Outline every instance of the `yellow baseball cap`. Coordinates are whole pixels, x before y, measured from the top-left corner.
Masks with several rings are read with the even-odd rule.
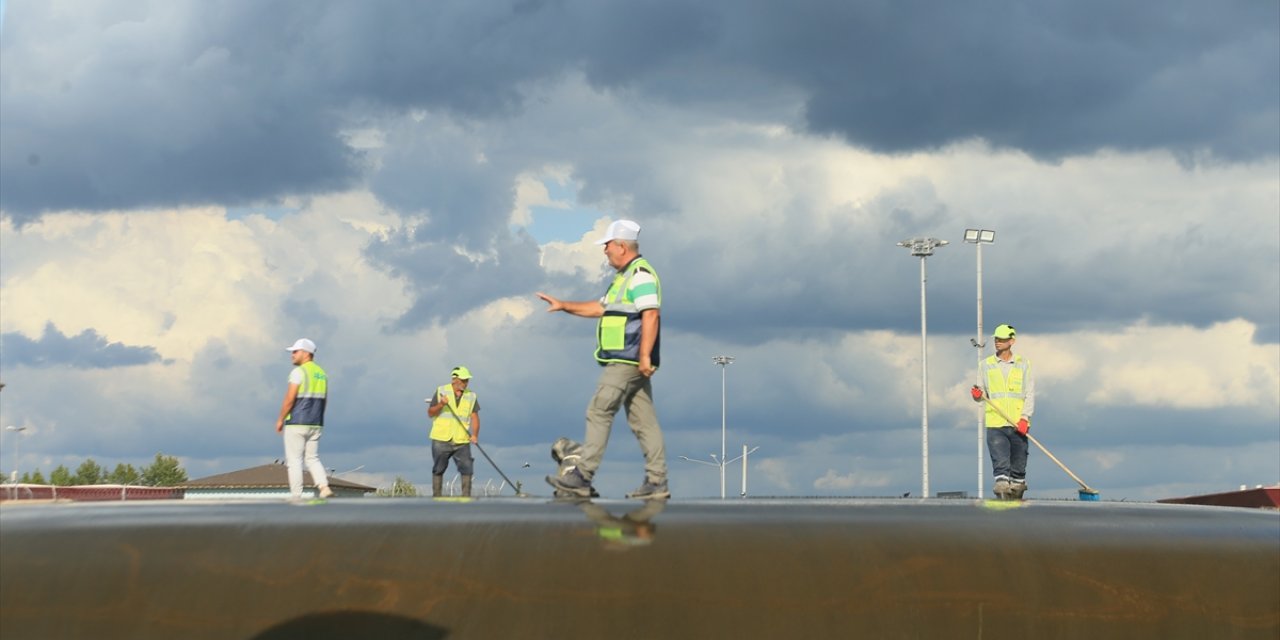
[[[1016,329],[1011,325],[1005,324],[1001,324],[993,331],[993,337],[999,339],[1010,339],[1016,337]]]
[[[468,368],[464,366],[456,366],[451,373],[452,376],[463,380],[468,380],[472,378],[472,375]]]

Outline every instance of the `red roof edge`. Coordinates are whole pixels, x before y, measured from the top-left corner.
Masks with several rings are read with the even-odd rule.
[[[1209,506],[1221,506],[1280,509],[1280,485],[1269,487],[1262,487],[1237,491],[1176,498],[1158,499],[1158,503],[1208,505]]]

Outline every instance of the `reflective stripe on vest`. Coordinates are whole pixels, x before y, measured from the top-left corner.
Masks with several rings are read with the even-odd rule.
[[[982,364],[983,377],[986,383],[986,390],[993,403],[1014,421],[1021,417],[1025,398],[1024,382],[1031,363],[1020,355],[1014,355],[1008,369],[1007,380],[1003,372],[1004,368],[997,357],[993,355],[985,359]],[[985,414],[985,425],[989,428],[999,428],[1005,426],[1013,426],[988,404]]]
[[[477,398],[476,393],[469,391],[464,391],[461,398],[456,397],[452,385],[446,385],[438,388],[436,394],[443,400],[445,405],[433,420],[430,438],[434,440],[451,442],[455,444],[465,444],[470,442],[469,430],[471,426],[471,418]]]
[[[324,426],[324,416],[327,400],[327,379],[325,371],[311,360],[299,366],[303,373],[303,381],[299,386],[296,398],[290,413],[286,418],[286,425],[311,427]]]
[[[641,313],[632,300],[627,300],[627,293],[632,279],[638,270],[643,270],[654,277],[659,305],[661,304],[661,286],[657,273],[645,259],[637,257],[623,271],[616,274],[605,297],[604,312],[598,321],[596,359],[601,365],[614,362],[638,365],[641,336]],[[651,364],[656,368],[659,364],[660,327],[650,355]]]

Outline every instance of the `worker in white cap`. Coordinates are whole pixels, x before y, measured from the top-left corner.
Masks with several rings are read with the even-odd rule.
[[[628,494],[631,498],[662,499],[669,497],[663,435],[653,406],[651,378],[659,366],[661,285],[656,271],[640,254],[638,240],[640,225],[630,220],[617,220],[610,224],[603,238],[597,241],[616,273],[605,295],[598,300],[564,301],[540,292],[536,295],[548,304],[548,312],[563,311],[577,316],[598,319],[595,358],[602,368],[596,392],[587,409],[586,430],[581,458],[573,470],[546,478],[558,494],[588,498],[594,493],[591,481],[602,460],[616,413],[625,406],[628,422],[645,456],[645,478],[640,487]]]
[[[301,338],[288,348],[294,368],[289,374],[288,386],[276,425],[276,431],[283,436],[291,500],[301,500],[303,488],[303,466],[310,474],[321,499],[334,495],[328,484],[325,468],[318,457],[318,442],[322,435],[327,398],[327,378],[324,370],[313,361],[317,346],[309,339]]]

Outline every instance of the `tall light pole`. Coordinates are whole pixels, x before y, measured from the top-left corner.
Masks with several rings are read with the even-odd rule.
[[[922,497],[929,498],[928,427],[927,344],[927,303],[926,294],[927,272],[927,257],[933,254],[935,248],[947,245],[949,241],[932,238],[912,238],[898,243],[898,246],[909,248],[912,256],[919,256],[921,268],[921,337],[922,359]]]
[[[681,456],[680,460],[716,467],[721,471],[721,499],[724,500],[724,467],[730,466],[733,462],[742,461],[742,497],[746,498],[746,456],[760,447],[746,451],[746,444],[742,445],[742,455],[731,460],[726,460],[726,443],[727,433],[725,416],[727,415],[727,388],[724,372],[733,362],[733,356],[712,356],[712,361],[721,367],[721,455],[717,458],[715,453],[709,454],[714,462],[693,459],[688,456]]]
[[[26,430],[25,426],[19,427],[10,425],[5,428],[8,431],[14,432],[14,467],[11,478],[11,483],[16,483],[18,479],[19,467],[19,449],[21,433]]]
[[[983,229],[966,229],[964,235],[964,242],[975,244],[977,259],[976,269],[977,277],[977,295],[976,300],[977,316],[976,339],[971,339],[971,343],[979,352],[979,358],[978,371],[980,376],[982,369],[981,362],[985,356],[985,337],[983,325],[982,260],[982,244],[994,243],[995,231]],[[978,408],[977,473],[977,499],[982,499],[984,495],[984,483],[985,475],[984,468],[985,428],[984,421],[985,407],[980,404]]]
[[[722,443],[720,458],[720,496],[723,500],[726,496],[725,464],[727,464],[726,460],[726,435],[727,395],[726,376],[727,366],[734,362],[735,358],[731,356],[719,355],[712,358],[714,363],[721,366],[722,372]]]

